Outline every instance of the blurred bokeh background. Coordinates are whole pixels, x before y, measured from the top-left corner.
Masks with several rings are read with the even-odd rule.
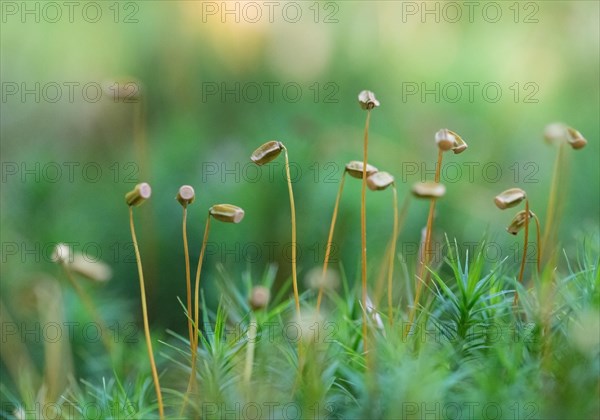
[[[2,277],[2,300],[16,321],[36,319],[30,289],[39,279],[53,276],[63,282],[61,271],[49,259],[55,242],[72,243],[75,249],[111,264],[114,277],[106,284],[87,286],[108,318],[139,320],[139,289],[123,195],[141,180],[152,184],[152,199],[134,212],[148,281],[151,322],[156,330],[186,330],[184,317],[176,298],[185,296],[180,204],[174,199],[179,185],[190,184],[196,189],[197,200],[190,208],[189,229],[192,265],[194,271],[208,206],[223,202],[243,206],[247,216],[240,225],[213,224],[212,244],[204,265],[203,284],[211,303],[217,301],[218,263],[235,279],[247,270],[258,276],[271,261],[279,264],[278,284],[289,279],[289,206],[282,157],[259,171],[248,162],[252,151],[267,140],[278,139],[289,148],[298,215],[300,279],[322,261],[335,195],[345,162],[361,158],[365,115],[356,102],[361,89],[372,89],[382,103],[371,118],[369,162],[397,177],[400,201],[421,177],[431,179],[437,152],[433,134],[444,126],[461,134],[471,147],[462,155],[445,154],[447,196],[439,201],[435,229],[464,245],[487,238],[495,244],[489,254],[490,264],[506,257],[516,266],[515,247],[520,240],[503,231],[513,215],[495,209],[493,195],[515,185],[528,191],[533,209],[544,219],[557,147],[543,142],[543,127],[558,120],[577,128],[590,142],[582,151],[565,150],[569,165],[559,241],[572,256],[585,238],[597,242],[599,210],[599,2],[577,1],[477,3],[472,10],[463,3],[363,1],[341,2],[256,2],[144,1],[79,3],[74,10],[35,2],[3,2],[1,34]],[[355,280],[359,261],[359,181],[347,180],[336,233],[335,266],[342,264],[351,283]],[[368,193],[369,256],[374,278],[392,228],[391,191]],[[427,202],[413,201],[398,246],[410,264],[427,216]],[[87,316],[72,292],[67,291],[66,318]],[[115,89],[131,80],[141,95],[126,99],[115,97]]]

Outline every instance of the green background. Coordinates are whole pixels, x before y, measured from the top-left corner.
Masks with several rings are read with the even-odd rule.
[[[503,16],[495,23],[495,10],[477,6],[470,22],[467,6],[460,2],[462,17],[453,23],[454,11],[438,2],[440,17],[421,13],[422,2],[354,1],[332,3],[296,2],[303,16],[292,24],[294,13],[282,14],[283,2],[270,23],[264,5],[262,18],[254,24],[246,2],[238,2],[241,17],[203,14],[206,3],[190,1],[151,1],[145,2],[99,2],[102,17],[94,23],[78,8],[71,23],[66,15],[52,24],[54,12],[40,4],[40,19],[3,9],[1,67],[3,90],[1,107],[2,201],[2,298],[16,319],[35,319],[28,291],[38,278],[63,275],[48,259],[54,242],[73,242],[112,265],[114,276],[108,284],[89,287],[108,318],[139,319],[137,271],[131,255],[125,194],[138,181],[148,181],[154,190],[151,200],[134,212],[148,281],[151,324],[183,331],[186,323],[175,298],[185,296],[180,206],[174,198],[180,184],[191,184],[198,195],[190,210],[189,229],[193,271],[198,256],[207,209],[214,203],[232,203],[244,208],[247,216],[239,226],[214,223],[210,238],[218,248],[204,263],[203,285],[213,306],[219,261],[235,279],[245,270],[260,274],[271,261],[279,264],[278,283],[288,280],[291,268],[282,251],[290,240],[289,205],[281,157],[272,164],[273,176],[263,167],[261,180],[254,181],[255,169],[248,164],[253,149],[272,138],[284,142],[300,175],[294,181],[298,218],[300,280],[321,261],[342,165],[362,156],[362,135],[366,113],[356,103],[361,89],[373,90],[382,104],[371,116],[369,162],[397,176],[400,201],[425,172],[430,180],[436,156],[434,133],[445,126],[459,133],[470,146],[462,155],[445,154],[447,169],[447,195],[439,202],[435,226],[439,241],[444,233],[465,245],[487,237],[495,244],[489,255],[491,264],[506,256],[514,266],[517,239],[503,232],[513,215],[494,208],[493,196],[514,185],[526,189],[533,209],[544,221],[552,168],[557,150],[543,141],[543,129],[549,122],[562,121],[580,130],[590,143],[583,151],[565,150],[570,167],[559,239],[571,256],[581,235],[597,242],[599,203],[598,127],[599,103],[599,3],[591,1],[496,2]],[[149,161],[140,161],[134,149],[132,125],[135,104],[115,101],[106,91],[98,102],[83,100],[82,86],[132,78],[142,82]],[[359,182],[349,178],[342,201],[336,235],[336,256],[351,280],[355,280],[359,258]],[[391,230],[391,192],[368,193],[369,268],[374,277]],[[427,220],[427,202],[413,202],[398,247],[414,265],[414,247]],[[287,83],[300,87],[302,95],[295,103],[281,88]],[[410,86],[438,91],[439,101],[434,94],[402,96]],[[494,90],[482,91],[482,86],[493,83],[500,87],[503,95],[494,103]],[[31,93],[22,98],[23,83],[29,90],[39,82],[39,103]],[[82,316],[75,298],[70,298],[69,316]],[[51,103],[53,84],[62,86],[62,99]],[[235,90],[239,82],[239,98],[223,93],[222,86]],[[247,244],[258,244],[261,256],[254,258]],[[72,102],[64,83],[76,83]],[[471,100],[465,83],[478,83]],[[275,84],[274,97],[268,98],[268,83]],[[262,96],[254,102],[255,86],[260,86]],[[97,166],[102,170],[98,182],[92,182]],[[130,171],[145,165],[146,176]],[[18,253],[7,252],[9,244],[18,244]],[[76,165],[71,180],[65,164]],[[20,90],[13,96],[6,92],[16,84]],[[455,85],[462,86],[462,96],[455,98]],[[416,15],[406,13],[412,5],[420,9]],[[63,168],[57,181],[53,164]],[[207,89],[216,86],[220,91],[213,96]],[[275,242],[273,259],[267,250]],[[418,174],[407,172],[416,165]]]

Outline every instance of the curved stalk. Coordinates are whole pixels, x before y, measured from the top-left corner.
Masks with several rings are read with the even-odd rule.
[[[202,245],[198,263],[195,281],[194,292],[194,352],[192,356],[194,361],[197,360],[195,356],[197,351],[198,346],[199,334],[199,294],[201,273],[204,257],[205,252],[210,230],[210,224],[211,218],[210,213],[207,217]]]
[[[292,280],[295,304],[298,322],[301,322],[301,316],[299,294],[297,279],[297,245],[296,222],[295,204],[291,178],[288,152],[286,147],[282,145],[285,157],[285,161],[286,175],[288,187],[291,216],[291,225],[292,233],[291,231],[292,253]],[[298,340],[298,365],[300,374],[302,372],[304,364],[304,360],[302,346],[302,340]]]
[[[164,410],[161,390],[156,366],[154,358],[149,327],[144,279],[139,248],[135,232],[133,216],[133,207],[129,206],[130,229],[135,252],[140,284],[143,317],[146,342],[149,356],[154,384],[157,397],[159,413],[160,418],[164,420]]]
[[[187,206],[183,206],[183,216],[182,229],[184,252],[186,279],[187,306],[188,320],[188,328],[190,344],[190,349],[193,354],[193,345],[193,334],[192,315],[191,280],[191,276],[190,263],[188,242],[187,231]]]
[[[285,161],[286,175],[288,186],[291,213],[292,239],[292,278],[296,312],[300,321],[300,310],[299,293],[297,281],[297,249],[296,226],[296,220],[295,205],[290,172],[289,160],[287,148],[283,145],[283,149],[285,156]]]
[[[186,406],[189,393],[197,387],[196,378],[197,354],[199,339],[199,296],[201,272],[203,263],[206,246],[209,237],[211,216],[209,212],[207,217],[201,249],[196,272],[194,291],[194,324],[192,352],[191,369],[190,377],[183,404],[180,413],[182,415]]]
[[[344,171],[340,183],[335,203],[331,222],[330,227],[328,239],[326,246],[325,254],[321,278],[321,282],[319,288],[316,306],[316,312],[319,313],[322,299],[323,291],[323,284],[325,280],[330,256],[334,232],[339,206],[340,201],[343,190],[345,179],[346,171]]]

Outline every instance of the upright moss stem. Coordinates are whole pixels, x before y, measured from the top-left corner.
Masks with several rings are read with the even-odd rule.
[[[133,207],[129,205],[129,214],[131,234],[135,252],[138,271],[139,276],[141,296],[144,327],[146,341],[155,389],[157,397],[159,413],[160,418],[164,420],[164,409],[162,396],[157,369],[154,358],[151,340],[147,310],[145,286],[140,254],[137,238],[135,232],[133,214]]]
[[[190,344],[190,349],[192,353],[194,349],[193,340],[192,306],[191,287],[191,274],[189,252],[187,232],[187,204],[183,208],[183,212],[182,231],[184,251],[186,282],[187,305],[188,321],[188,328]]]
[[[415,317],[421,297],[423,285],[427,283],[428,276],[424,276],[424,271],[429,262],[429,252],[431,237],[433,220],[436,202],[436,198],[431,198],[429,211],[426,228],[425,242],[423,248],[423,255],[420,261],[416,281],[416,290],[415,299],[409,315],[408,323],[406,327],[404,336],[407,336]],[[434,181],[437,185],[440,181],[441,168],[443,156],[443,151],[439,148]]]
[[[196,370],[198,355],[198,345],[201,332],[199,328],[200,322],[199,312],[200,302],[199,293],[200,295],[200,282],[202,269],[206,247],[210,233],[211,219],[213,217],[221,222],[238,224],[243,218],[245,213],[242,208],[229,204],[215,204],[209,210],[207,216],[200,253],[197,266],[194,291],[194,334],[193,341],[191,367],[190,377],[187,390],[184,396],[184,400],[180,412],[180,417],[184,413],[188,398],[189,393],[197,386],[196,381]]]
[[[367,314],[367,250],[366,211],[367,168],[368,160],[368,134],[371,111],[368,108],[364,132],[363,151],[363,171],[362,178],[361,201],[361,268],[362,290],[362,307],[363,323],[362,327],[364,350],[366,355],[368,351],[368,337]]]
[[[299,294],[297,279],[297,244],[296,221],[295,203],[290,172],[289,158],[287,148],[282,144],[281,146],[284,152],[285,160],[286,175],[288,187],[290,205],[291,219],[291,234],[292,256],[292,280],[295,305],[297,316],[297,321],[301,323],[301,316]],[[298,340],[298,362],[299,372],[301,373],[303,369],[304,361],[302,346],[302,340]]]
[[[258,165],[261,166],[270,162],[276,158],[283,150],[285,157],[285,169],[289,195],[291,219],[291,237],[292,253],[291,260],[292,270],[292,282],[297,320],[301,322],[301,315],[299,295],[299,291],[297,281],[297,246],[296,219],[295,204],[291,177],[290,172],[289,157],[287,149],[282,142],[273,140],[263,144],[251,154],[251,160]],[[298,349],[299,371],[301,373],[303,362],[301,340],[298,340]]]
[[[322,272],[321,276],[321,280],[318,293],[316,307],[316,312],[319,313],[321,304],[325,280],[333,242],[333,238],[341,197],[343,191],[345,180],[346,171],[343,172],[340,183],[335,203],[331,222],[329,232],[328,240],[326,245],[325,254]]]
[[[199,296],[201,273],[206,246],[208,240],[210,229],[211,214],[209,212],[207,216],[202,244],[196,272],[194,290],[194,325],[191,356],[191,368],[190,377],[180,413],[181,416],[185,409],[189,394],[197,387],[196,378],[197,354],[199,339]]]
[[[299,293],[297,281],[297,247],[296,224],[296,217],[294,197],[292,186],[288,153],[287,148],[283,145],[283,149],[285,157],[285,163],[286,175],[288,187],[290,204],[291,214],[291,232],[292,240],[291,238],[292,252],[292,280],[296,311],[300,320],[300,308]]]
[[[199,326],[200,322],[199,317],[199,295],[201,274],[206,246],[210,231],[211,217],[209,213],[207,216],[201,250],[198,262],[194,288],[194,346],[192,356],[192,373],[195,379],[195,369],[197,361],[197,352],[199,340]]]
[[[390,250],[388,274],[387,286],[388,300],[388,316],[390,325],[392,328],[394,324],[393,313],[393,276],[395,257],[396,239],[398,235],[398,227],[399,223],[398,218],[398,213],[397,190],[395,183],[392,185],[393,197],[394,220],[393,224],[392,241]]]

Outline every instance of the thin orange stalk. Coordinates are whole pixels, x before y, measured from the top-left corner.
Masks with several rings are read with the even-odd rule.
[[[158,374],[154,358],[152,347],[147,311],[145,287],[141,260],[137,238],[135,233],[133,215],[133,207],[129,205],[129,214],[131,234],[135,252],[139,277],[141,294],[142,308],[145,335],[154,384],[158,402],[159,415],[161,419],[164,419],[164,408]]]
[[[301,316],[299,294],[297,279],[297,245],[296,222],[295,204],[291,178],[288,152],[286,147],[282,145],[285,157],[285,161],[286,175],[288,187],[291,216],[291,226],[292,230],[291,234],[292,250],[292,280],[296,311],[297,313],[298,322],[301,322]],[[299,372],[301,373],[303,369],[304,361],[302,346],[302,340],[298,340],[298,362]]]
[[[199,296],[201,272],[203,263],[206,246],[209,237],[211,216],[209,212],[207,216],[202,244],[196,272],[194,291],[194,331],[192,351],[191,370],[190,377],[183,404],[179,414],[182,415],[186,406],[189,393],[197,387],[196,378],[197,353],[199,338]]]
[[[285,161],[286,175],[288,186],[291,213],[292,237],[292,277],[295,305],[299,321],[300,319],[300,308],[299,293],[297,281],[297,249],[296,226],[296,222],[295,205],[290,172],[289,160],[287,148],[283,146],[283,150],[285,155]]]
[[[194,349],[193,344],[193,336],[192,313],[191,283],[191,276],[190,263],[188,242],[187,231],[187,205],[183,207],[183,218],[182,229],[184,252],[186,279],[187,306],[188,320],[188,328],[190,343],[190,347],[192,354]]]

